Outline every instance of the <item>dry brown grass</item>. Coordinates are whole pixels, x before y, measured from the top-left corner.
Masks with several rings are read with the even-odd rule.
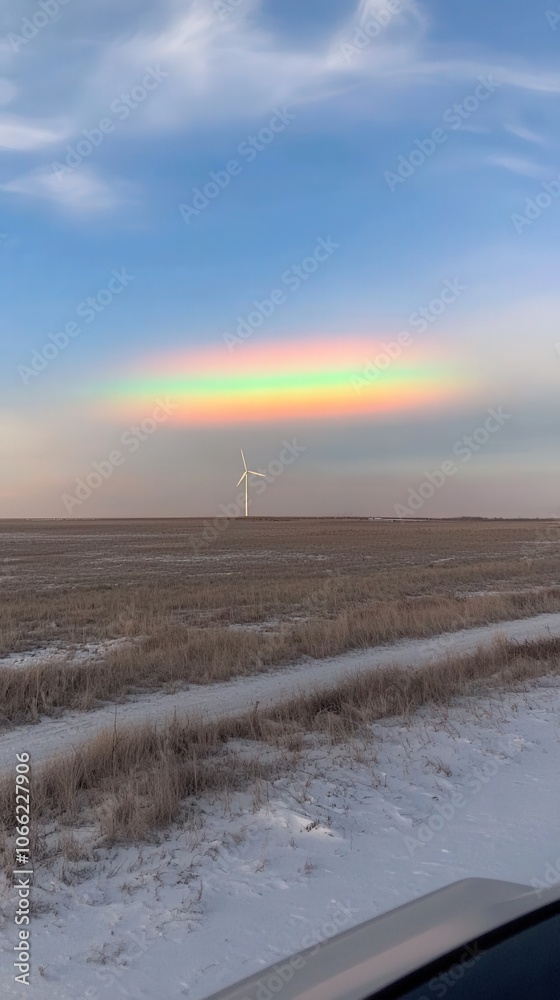
[[[183,815],[187,799],[212,790],[240,787],[289,767],[290,754],[297,754],[308,732],[321,732],[332,740],[347,740],[356,735],[364,736],[368,723],[391,716],[409,717],[427,704],[450,704],[455,698],[495,689],[506,690],[547,675],[560,674],[560,639],[552,638],[523,644],[501,642],[467,657],[454,658],[415,669],[390,668],[365,672],[329,689],[290,700],[264,712],[256,708],[244,716],[208,723],[182,725],[178,720],[160,729],[153,725],[107,730],[63,758],[49,762],[34,772],[32,779],[33,810],[36,823],[89,824],[95,821],[105,842],[120,839],[138,841]],[[5,835],[13,830],[14,780],[12,775],[0,783],[0,819]],[[247,741],[255,748],[255,754],[239,753],[232,749],[232,741]],[[267,754],[267,747],[280,749],[277,760]],[[40,843],[36,834],[35,847],[40,856]]]
[[[61,709],[90,710],[102,701],[121,699],[131,694],[167,685],[204,684],[223,681],[300,660],[304,657],[324,658],[347,651],[395,641],[407,637],[427,637],[469,626],[497,622],[560,610],[560,588],[548,588],[537,593],[465,598],[426,597],[413,602],[398,600],[365,605],[343,611],[332,618],[312,620],[271,635],[211,628],[166,629],[134,644],[110,652],[102,662],[85,665],[66,663],[43,664],[23,669],[0,668],[0,691],[1,717],[12,722],[37,720],[39,715],[54,715]]]
[[[272,617],[288,621],[296,615],[332,615],[365,602],[425,596],[452,596],[459,590],[514,590],[559,584],[560,533],[553,523],[517,522],[474,522],[393,523],[328,519],[240,520],[229,521],[215,543],[199,549],[195,545],[205,527],[200,521],[0,522],[0,649],[2,653],[60,641],[80,643],[107,638],[151,634],[164,628],[262,622]]]
[[[0,667],[0,704],[6,721],[29,720],[67,708],[90,709],[101,700],[119,700],[132,693],[171,684],[209,683],[295,661],[305,656],[322,657],[402,638],[432,636],[441,631],[560,610],[559,543],[556,526],[531,522],[477,522],[391,523],[333,519],[231,520],[214,544],[196,549],[204,525],[198,521],[0,522],[0,652],[8,653],[45,645],[52,648],[116,638],[135,638],[134,644],[109,651],[102,661],[81,664],[54,662],[16,670]],[[477,597],[476,591],[497,591]]]

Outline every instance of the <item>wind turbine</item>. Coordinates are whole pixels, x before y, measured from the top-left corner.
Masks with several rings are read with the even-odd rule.
[[[245,516],[249,517],[249,504],[248,489],[249,475],[253,475],[259,477],[266,478],[265,475],[248,469],[243,451],[240,448],[244,466],[244,472],[237,485],[238,487],[245,479]]]

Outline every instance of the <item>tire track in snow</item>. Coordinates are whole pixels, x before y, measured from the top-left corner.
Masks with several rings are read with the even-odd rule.
[[[466,629],[426,639],[403,640],[394,644],[376,647],[319,660],[312,660],[275,670],[218,684],[194,686],[172,694],[158,692],[118,705],[110,704],[88,712],[67,712],[60,719],[44,718],[36,725],[19,725],[0,733],[0,773],[10,771],[15,765],[15,753],[30,753],[32,765],[79,747],[84,742],[106,729],[152,722],[165,723],[176,714],[179,720],[191,718],[212,720],[241,713],[253,707],[257,700],[262,707],[269,707],[296,694],[327,687],[340,680],[364,670],[394,665],[408,667],[420,666],[443,657],[450,653],[461,655],[472,653],[481,645],[489,645],[499,636],[518,641],[543,638],[550,634],[560,638],[560,612]]]

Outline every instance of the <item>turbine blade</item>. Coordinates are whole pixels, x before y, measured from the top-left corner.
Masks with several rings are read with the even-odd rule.
[[[247,472],[245,472],[240,479],[236,485],[236,488],[241,484],[246,477],[247,476]]]
[[[243,450],[241,449],[240,448],[243,461],[245,471],[248,471],[246,462]]]
[[[265,474],[261,474],[257,472],[251,471],[253,470],[248,470],[248,473],[252,475],[258,476],[263,478],[267,478]]]

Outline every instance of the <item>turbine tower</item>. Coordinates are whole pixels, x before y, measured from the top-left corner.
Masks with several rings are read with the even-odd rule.
[[[243,451],[240,448],[244,467],[244,472],[237,485],[238,487],[245,480],[245,517],[249,517],[249,507],[248,484],[250,475],[266,478],[265,475],[248,469]]]

